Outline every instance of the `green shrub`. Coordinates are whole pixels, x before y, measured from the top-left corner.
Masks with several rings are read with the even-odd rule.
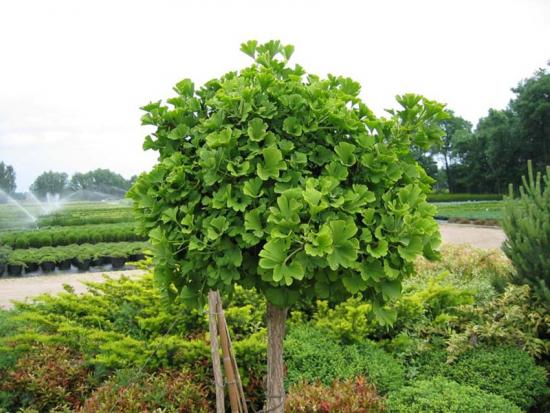
[[[532,287],[534,292],[550,306],[550,253],[550,208],[550,166],[548,166],[542,184],[540,172],[534,179],[531,161],[528,165],[528,180],[523,176],[523,184],[520,188],[520,194],[518,199],[513,198],[512,188],[507,200],[502,225],[507,238],[503,247],[506,254],[511,260],[516,270],[516,276],[514,280],[517,284],[526,284]]]
[[[387,400],[387,413],[503,413],[521,413],[520,409],[509,401],[499,396],[487,393],[474,387],[463,385],[441,378],[418,381],[411,385],[403,387],[399,390],[390,394]]]
[[[205,386],[197,382],[193,375],[186,371],[174,371],[166,370],[151,374],[140,374],[134,371],[124,371],[100,387],[88,398],[79,413],[107,413],[118,412],[133,413],[152,412],[175,413],[182,412],[205,413],[209,412],[208,395]]]
[[[497,194],[480,194],[458,193],[431,193],[427,198],[429,202],[453,202],[476,201],[499,201],[503,199],[503,195]]]
[[[317,383],[310,384],[306,383],[301,383],[290,388],[288,396],[285,402],[285,411],[289,413],[330,413],[334,412],[343,413],[377,413],[383,411],[383,401],[376,391],[375,387],[367,382],[363,376],[341,382],[337,381],[333,382],[330,387]]]
[[[398,388],[404,383],[404,374],[403,367],[387,353],[371,344],[365,343],[358,345],[341,345],[323,331],[309,327],[300,327],[291,331],[285,342],[285,360],[287,364],[287,383],[291,385],[304,381],[310,383],[319,381],[326,385],[330,385],[334,380],[351,378],[361,375],[367,376],[368,380],[374,384],[381,394]]]
[[[502,396],[522,408],[527,410],[548,393],[546,373],[544,368],[537,366],[532,358],[525,352],[513,347],[497,347],[470,351],[461,356],[447,372],[448,377],[460,383],[475,386],[488,392]]]

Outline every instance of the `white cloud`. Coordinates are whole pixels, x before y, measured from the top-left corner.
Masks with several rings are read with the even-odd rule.
[[[156,155],[143,153],[141,146],[146,129],[139,126],[140,106],[150,101],[170,96],[172,85],[187,76],[198,84],[249,63],[249,59],[238,51],[241,42],[253,38],[260,40],[276,38],[296,46],[295,60],[311,71],[323,75],[327,72],[351,76],[363,85],[363,96],[369,106],[379,113],[392,105],[394,94],[416,92],[447,103],[456,112],[475,123],[490,107],[503,108],[512,96],[510,88],[550,60],[550,3],[546,1],[396,1],[263,1],[241,0],[207,1],[39,1],[0,2],[0,158],[16,167],[19,188],[24,190],[41,171],[49,169],[71,172],[105,166],[127,176],[149,168]]]

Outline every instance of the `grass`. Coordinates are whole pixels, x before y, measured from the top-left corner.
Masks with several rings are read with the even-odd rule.
[[[433,203],[437,208],[437,212],[436,216],[439,218],[454,218],[477,219],[487,220],[489,219],[500,220],[502,217],[503,205],[502,201],[486,201],[482,202],[461,202],[451,203],[447,202],[443,203]]]

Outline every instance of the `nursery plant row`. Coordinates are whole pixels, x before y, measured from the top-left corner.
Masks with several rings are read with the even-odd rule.
[[[70,226],[92,224],[121,223],[122,222],[133,222],[134,216],[130,207],[120,207],[92,208],[83,208],[63,210],[55,213],[40,217],[37,223],[39,227],[56,226]]]
[[[105,224],[99,224],[72,226],[49,227],[45,228],[29,230],[12,231],[0,233],[0,244],[9,246],[14,249],[37,248],[48,246],[61,246],[75,244],[83,244],[87,243],[94,244],[102,242],[142,241],[146,238],[137,234],[134,223],[128,222],[127,223]]]
[[[121,269],[127,261],[138,261],[144,258],[144,253],[148,248],[148,244],[144,242],[118,242],[116,243],[104,243],[61,246],[10,250],[6,247],[0,247],[0,275],[6,273],[13,276],[20,276],[23,272],[30,273],[40,270],[46,273],[54,271],[56,268],[60,270],[70,270],[73,265],[81,271],[86,271],[93,266],[99,266],[112,265],[113,269]]]

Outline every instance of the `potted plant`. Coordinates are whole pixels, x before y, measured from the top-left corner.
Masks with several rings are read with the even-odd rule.
[[[78,269],[80,271],[87,271],[89,270],[92,263],[92,258],[90,254],[86,252],[80,252],[75,258],[75,265]]]
[[[6,246],[0,246],[0,276],[3,275],[6,270],[7,262],[9,254],[11,250],[12,249]]]
[[[50,254],[44,254],[40,259],[40,266],[43,272],[46,273],[52,272],[55,270],[56,264],[56,258],[54,255]]]
[[[25,265],[24,261],[20,260],[16,258],[10,257],[8,260],[7,266],[8,274],[14,276],[21,276],[24,269],[26,265]]]
[[[128,256],[127,252],[121,249],[122,250],[115,250],[111,252],[111,264],[113,269],[122,269],[126,263],[127,257]]]

